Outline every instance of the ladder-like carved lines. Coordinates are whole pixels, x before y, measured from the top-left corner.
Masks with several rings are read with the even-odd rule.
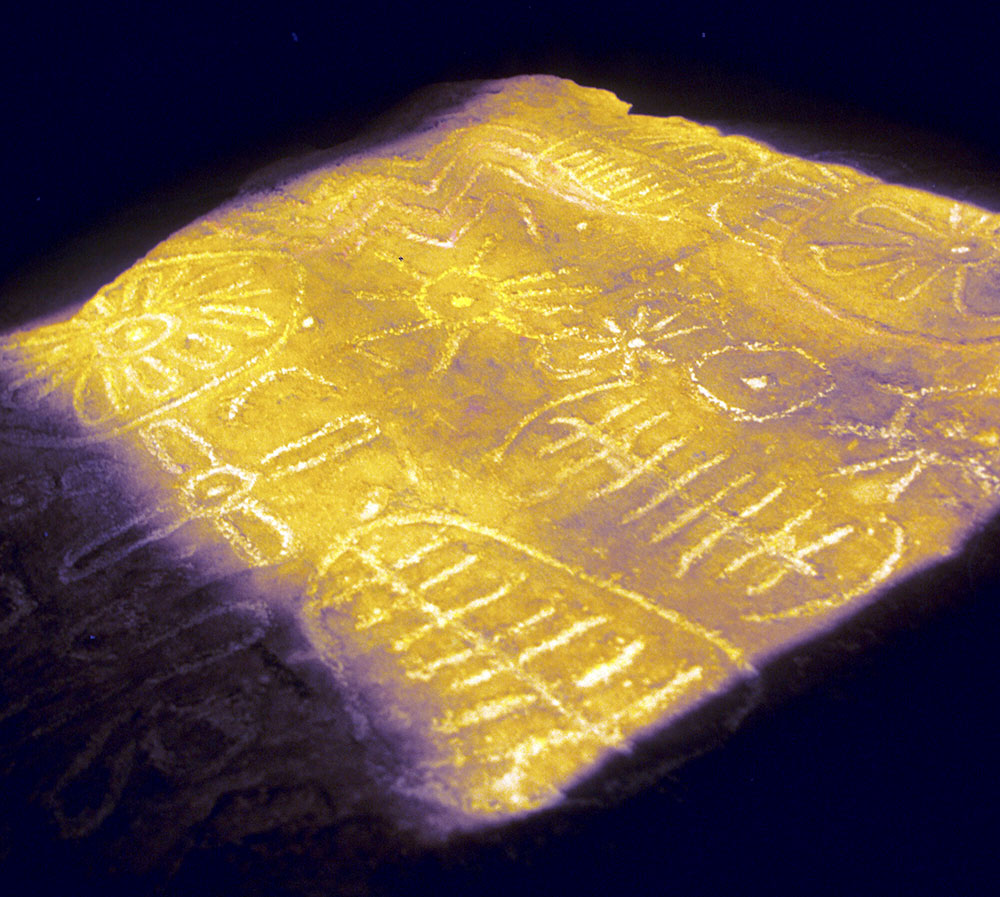
[[[588,497],[592,499],[600,498],[618,491],[628,486],[641,476],[654,469],[663,461],[688,443],[687,438],[678,438],[664,444],[642,461],[627,468],[618,478],[591,492]]]
[[[507,596],[527,579],[527,575],[522,573],[511,581],[505,582],[489,593],[473,599],[460,607],[443,612],[441,618],[446,624],[459,620],[467,614],[486,607]],[[398,651],[405,650],[421,638],[440,627],[439,621],[435,620],[393,641],[393,648]]]
[[[403,581],[394,570],[371,551],[355,548],[354,553],[372,572],[372,580],[400,596],[408,603],[427,614],[441,628],[448,626],[470,647],[406,672],[407,677],[427,681],[442,669],[458,667],[468,661],[487,658],[500,668],[514,674],[519,681],[530,689],[530,695],[516,695],[490,701],[473,708],[456,718],[449,718],[438,727],[440,731],[452,732],[505,715],[541,698],[551,707],[578,726],[586,725],[583,718],[567,708],[549,689],[544,682],[524,669],[520,662],[516,662],[480,634],[465,626],[456,618],[448,619],[448,613],[419,593],[430,588],[414,590]],[[442,582],[459,572],[452,567],[443,572],[449,575],[430,578]],[[509,707],[503,713],[494,713],[496,707]]]
[[[562,157],[556,157],[555,163],[561,167],[570,167],[570,163],[573,163],[582,158],[588,161],[593,160],[596,154],[594,150],[590,149],[581,149],[570,153]]]
[[[478,556],[472,554],[468,554],[463,559],[451,566],[442,570],[420,583],[417,588],[419,592],[424,592],[452,578],[457,574],[475,564],[478,560]]]
[[[375,214],[388,206],[389,214],[397,213],[401,223],[413,219],[413,213],[408,210],[408,197],[400,198],[390,195],[395,190],[426,198],[438,196],[442,199],[440,211],[429,210],[431,215],[446,223],[456,214],[458,206],[488,174],[498,174],[529,188],[537,188],[542,180],[534,169],[537,162],[534,153],[527,153],[501,141],[485,140],[478,142],[476,154],[463,153],[460,147],[456,148],[453,157],[441,165],[436,151],[425,162],[417,163],[417,168],[430,169],[434,174],[422,182],[416,175],[378,179],[377,186],[368,184],[351,192],[336,211],[345,211],[350,204],[366,204],[362,210],[349,215],[349,223],[331,236],[334,241],[361,232],[351,248],[357,252],[370,236],[363,229]],[[488,203],[495,199],[510,201],[509,194],[489,189],[488,184],[475,212],[465,214],[459,228],[453,228],[446,241],[417,233],[406,237],[450,249],[483,212]],[[501,158],[514,157],[527,164],[533,182],[516,170],[496,159],[476,163],[471,170],[462,164],[473,155],[478,156],[491,150]],[[536,240],[539,236],[533,212],[527,204],[517,202],[529,232]],[[369,198],[376,192],[388,193],[389,197]],[[406,226],[391,220],[389,226],[399,228]],[[363,192],[369,194],[362,199],[358,196]],[[535,141],[534,135],[523,134]]]
[[[447,545],[447,541],[445,537],[437,534],[410,554],[396,560],[392,565],[395,569],[400,570],[418,563],[424,558],[438,549]]]
[[[540,610],[530,617],[510,627],[508,632],[514,634],[520,633],[532,627],[542,621],[554,615],[556,611],[554,607],[549,606]]]
[[[454,734],[467,728],[496,720],[509,715],[514,712],[536,703],[538,699],[537,695],[528,692],[485,701],[470,709],[456,715],[448,714],[443,721],[434,726],[437,731],[447,734]]]
[[[553,485],[539,493],[540,499],[554,495],[565,481],[603,460],[617,470],[618,478],[590,493],[588,499],[598,498],[625,487],[643,474],[655,468],[661,461],[681,448],[688,440],[678,439],[666,443],[650,456],[643,458],[634,453],[633,446],[639,435],[670,416],[668,411],[653,415],[622,431],[626,439],[606,433],[602,427],[646,400],[642,399],[617,405],[595,424],[578,417],[556,417],[551,420],[551,424],[569,427],[572,431],[564,437],[543,447],[540,454],[549,455],[582,441],[587,441],[599,447],[597,451],[556,472]]]
[[[623,647],[617,655],[610,660],[596,664],[575,680],[574,685],[581,689],[587,689],[604,684],[630,667],[645,647],[644,639],[638,638]]]
[[[748,473],[739,478],[716,492],[706,500],[684,512],[668,523],[657,529],[650,541],[650,544],[656,544],[672,536],[705,514],[714,511],[719,501],[754,479],[754,474]]]
[[[611,183],[611,192],[616,198],[626,195],[640,196],[648,193],[651,188],[647,186],[641,191],[634,188],[654,178],[650,173],[644,173],[637,175],[630,171],[626,172],[618,172],[617,178],[608,178]]]
[[[683,576],[693,565],[704,557],[721,539],[735,530],[741,529],[747,520],[751,519],[778,498],[783,491],[783,487],[779,486],[755,503],[745,508],[735,516],[726,515],[719,526],[701,539],[696,545],[684,552],[679,561],[676,576]]]
[[[470,648],[459,651],[434,660],[424,665],[417,670],[407,672],[409,678],[418,679],[426,681],[430,679],[438,672],[453,666],[457,666],[477,656],[477,652]]]
[[[652,511],[687,485],[699,477],[726,461],[730,456],[724,453],[720,453],[674,478],[664,487],[642,505],[624,515],[621,522],[627,524],[636,521]]]
[[[572,430],[567,436],[546,445],[540,451],[541,456],[547,456],[576,443],[587,437],[606,444],[609,438],[600,429],[648,400],[644,396],[640,398],[620,403],[609,410],[595,424],[591,424],[581,418],[574,416],[553,418],[549,423],[567,426]],[[630,449],[622,443],[615,443],[616,448],[626,453]]]
[[[618,201],[624,198],[644,196],[658,183],[653,173],[641,171],[630,165],[623,165],[615,158],[611,158],[592,149],[577,150],[560,158],[553,158],[553,164],[566,176],[577,182],[581,186],[589,189],[605,200]],[[653,184],[645,187],[640,191],[633,189],[639,185],[653,180]]]
[[[613,456],[614,446],[605,445],[597,451],[584,457],[569,465],[560,469],[555,475],[553,486],[539,493],[540,497],[547,497],[555,493],[563,483],[602,461],[607,460],[613,466],[621,469],[622,465],[618,458]]]
[[[846,524],[825,533],[802,547],[796,547],[796,538],[792,532],[812,518],[815,511],[813,506],[790,519],[779,529],[768,534],[747,534],[748,541],[755,543],[751,548],[730,562],[723,570],[727,574],[737,572],[753,559],[762,556],[768,556],[784,565],[770,576],[747,587],[747,595],[761,594],[774,586],[793,571],[814,579],[818,574],[817,568],[806,559],[820,551],[838,544],[856,531],[855,527]]]
[[[585,730],[572,733],[560,730],[553,731],[541,736],[533,733],[503,754],[504,758],[513,762],[514,770],[522,770],[526,762],[539,755],[565,744],[573,745],[583,738],[589,738],[605,744],[613,744],[620,741],[623,735],[618,726],[621,721],[647,720],[676,699],[704,677],[704,669],[700,666],[694,666],[680,671],[663,686],[633,702],[604,720],[588,725]],[[507,775],[516,782],[524,778],[524,771]]]
[[[551,638],[523,650],[517,657],[517,663],[522,666],[539,656],[553,651],[564,646],[590,630],[610,621],[605,615],[596,615],[577,621]]]
[[[463,691],[473,688],[490,680],[501,672],[495,667],[488,667],[488,668],[465,679],[459,681],[453,684],[449,688],[450,691]]]
[[[648,717],[661,709],[664,705],[672,702],[683,692],[703,678],[704,670],[702,666],[693,666],[679,672],[664,686],[642,697],[611,717],[608,723],[616,723],[620,720]]]

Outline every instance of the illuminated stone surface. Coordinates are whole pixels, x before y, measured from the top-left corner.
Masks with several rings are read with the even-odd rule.
[[[547,77],[490,83],[429,126],[240,199],[170,237],[67,320],[10,334],[3,344],[5,442],[27,449],[107,447],[156,498],[108,509],[99,528],[75,531],[54,556],[63,585],[95,580],[150,546],[183,538],[218,547],[219,564],[267,571],[283,606],[290,602],[313,647],[353,703],[358,728],[397,741],[412,767],[390,786],[465,815],[500,815],[547,805],[605,760],[720,694],[749,709],[759,665],[870,603],[891,583],[953,551],[976,523],[995,510],[1000,489],[1000,218],[970,205],[880,182],[849,168],[806,161],[687,121],[630,116],[614,96]],[[10,519],[54,500],[46,476],[25,474],[7,487]],[[11,579],[8,622],[30,611],[28,595]],[[74,420],[75,436],[41,420]]]

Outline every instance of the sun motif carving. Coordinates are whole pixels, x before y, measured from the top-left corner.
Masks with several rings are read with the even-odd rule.
[[[640,304],[629,316],[603,317],[595,327],[574,327],[543,341],[538,350],[539,364],[559,379],[590,377],[598,375],[631,379],[644,368],[653,365],[666,365],[676,360],[669,350],[670,341],[689,334],[707,329],[707,325],[686,321],[683,312],[670,313],[658,303]]]
[[[12,383],[11,390],[25,388],[38,399],[59,391],[68,397],[79,421],[90,427],[105,429],[125,425],[216,383],[281,343],[288,326],[289,306],[294,314],[298,295],[283,308],[271,297],[278,292],[273,273],[250,253],[210,253],[155,261],[135,267],[104,289],[72,319],[14,336],[7,346],[28,372]]]
[[[893,503],[905,494],[915,482],[930,471],[949,471],[959,479],[951,481],[953,490],[961,483],[973,490],[973,494],[991,496],[1000,494],[1000,478],[991,468],[990,459],[1000,441],[1000,431],[995,427],[968,425],[963,419],[977,421],[976,411],[985,421],[997,399],[988,392],[940,386],[915,391],[882,383],[877,388],[896,398],[898,405],[890,417],[879,423],[843,420],[825,425],[825,429],[832,434],[851,437],[859,455],[839,468],[838,474],[861,475],[854,490],[864,501],[881,500]]]
[[[479,329],[493,324],[519,336],[537,339],[551,329],[545,321],[575,308],[573,303],[598,292],[598,287],[584,282],[569,268],[529,269],[523,273],[506,276],[496,272],[498,260],[502,265],[504,257],[492,237],[484,239],[468,263],[454,265],[432,274],[422,273],[396,256],[383,252],[376,253],[379,257],[407,275],[413,282],[413,289],[393,288],[378,292],[359,292],[357,298],[375,303],[406,301],[415,306],[418,318],[417,322],[377,331],[354,342],[357,347],[365,348],[386,338],[428,330],[439,331],[445,337],[432,366],[432,374],[440,375],[451,366],[466,340]]]

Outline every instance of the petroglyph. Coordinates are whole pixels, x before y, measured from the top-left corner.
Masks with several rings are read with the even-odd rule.
[[[343,536],[320,563],[305,613],[318,642],[335,644],[344,616],[355,621],[362,651],[389,646],[408,680],[426,685],[435,706],[435,729],[446,736],[453,763],[460,769],[462,803],[469,812],[532,806],[553,796],[552,771],[571,777],[583,754],[592,758],[621,741],[627,731],[644,728],[669,708],[678,709],[697,696],[682,685],[737,677],[747,673],[740,650],[715,634],[644,597],[597,579],[493,529],[445,514],[384,517]]]
[[[996,507],[1000,493],[999,222],[986,210],[882,182],[844,166],[811,162],[683,120],[632,116],[614,96],[545,77],[487,84],[426,127],[242,198],[169,238],[67,320],[9,334],[0,345],[0,440],[23,446],[112,447],[155,497],[139,507],[110,508],[53,551],[64,583],[109,574],[145,548],[185,534],[224,546],[242,567],[264,570],[299,596],[294,608],[314,650],[379,731],[419,746],[403,787],[467,814],[511,813],[551,803],[598,763],[755,677],[755,663],[835,624],[912,570],[948,553]],[[96,728],[50,797],[59,824],[72,835],[89,832],[108,815],[137,748],[113,713]],[[103,475],[83,457],[60,481],[41,469],[6,470],[0,488],[0,522],[27,520],[66,492],[98,496]],[[110,800],[75,816],[62,808],[62,793],[91,767],[104,770]],[[2,626],[9,631],[34,611],[16,580],[6,577]],[[46,415],[66,419],[66,436],[35,422]],[[166,769],[179,749],[163,744],[154,750]],[[235,721],[225,732],[234,745],[249,737]]]

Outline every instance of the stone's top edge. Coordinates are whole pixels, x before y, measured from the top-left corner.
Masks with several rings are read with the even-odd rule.
[[[280,160],[252,174],[244,183],[235,200],[241,200],[252,194],[270,191],[291,182],[353,159],[401,155],[423,149],[429,136],[432,141],[445,126],[468,126],[483,123],[518,101],[544,107],[564,104],[567,112],[601,112],[613,118],[628,116],[631,105],[608,90],[580,85],[571,80],[548,74],[535,74],[499,79],[441,82],[423,87],[377,118],[358,136],[340,144],[293,158]],[[653,120],[657,116],[642,116]]]
[[[632,113],[632,104],[608,89],[582,85],[566,78],[548,74],[529,74],[497,79],[444,82],[425,86],[373,120],[356,137],[334,146],[276,161],[247,177],[238,193],[220,208],[238,208],[252,198],[326,175],[330,170],[348,164],[388,158],[418,158],[450,131],[497,123],[524,106],[550,110],[561,118],[578,117],[590,127],[595,125],[613,128],[685,125],[700,130],[706,138],[760,148],[780,158],[800,158],[820,164],[829,171],[901,186],[958,201],[995,215],[1000,204],[974,196],[955,196],[951,191],[893,176],[893,168],[906,167],[899,159],[884,157],[873,167],[864,165],[857,153],[846,150],[838,155],[833,148],[823,150],[813,141],[812,149],[789,147],[779,131],[773,135],[749,122],[703,122],[680,115]]]
[[[646,128],[673,125],[699,130],[705,138],[756,147],[783,159],[790,157],[789,151],[750,129],[697,121],[681,115],[632,113],[632,104],[607,89],[582,85],[555,75],[537,74],[498,79],[442,82],[425,86],[376,118],[359,135],[343,143],[295,157],[279,160],[251,175],[225,207],[240,207],[249,199],[316,179],[343,165],[393,157],[414,159],[425,153],[449,131],[497,123],[525,106],[550,110],[561,118],[579,117],[589,126]],[[883,183],[885,179],[845,161],[822,161],[826,169]]]

